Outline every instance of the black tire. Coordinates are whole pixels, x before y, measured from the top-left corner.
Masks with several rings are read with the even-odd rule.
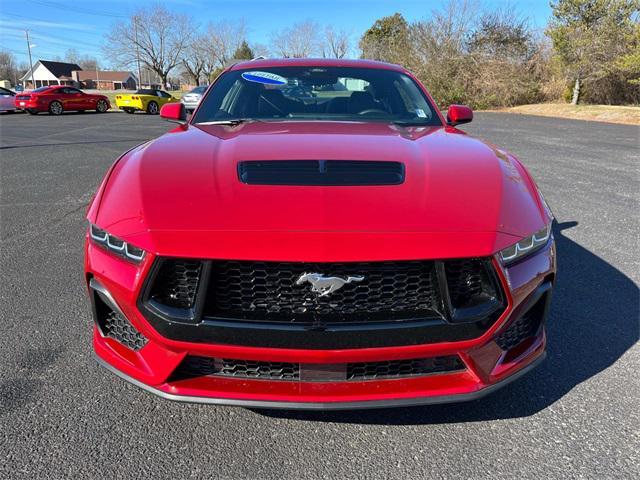
[[[50,114],[53,115],[60,115],[62,114],[64,110],[62,104],[58,101],[52,101],[49,105],[48,109]]]
[[[99,113],[106,113],[108,109],[108,105],[106,101],[101,99],[100,101],[99,99],[96,105],[96,112]]]
[[[31,115],[37,115],[39,112],[36,110],[32,109],[28,109],[27,112]]]
[[[148,114],[155,115],[159,113],[159,108],[158,104],[154,101],[152,101],[148,103],[147,108],[146,110]]]

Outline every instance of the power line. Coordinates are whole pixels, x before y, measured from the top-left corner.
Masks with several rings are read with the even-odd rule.
[[[73,5],[72,9],[74,14],[77,13],[104,17],[121,18],[130,18],[126,15],[120,15],[109,12],[90,9],[77,5]],[[70,6],[67,4],[60,4],[55,2],[40,0],[29,0],[33,3],[40,5],[63,10],[68,13]]]

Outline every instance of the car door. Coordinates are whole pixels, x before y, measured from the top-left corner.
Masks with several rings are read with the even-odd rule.
[[[72,110],[82,110],[95,108],[91,105],[90,96],[85,94],[81,91],[75,88],[71,87],[66,87],[64,90],[65,96],[68,96],[68,102],[70,106],[65,109]]]
[[[156,90],[156,94],[159,98],[159,105],[161,106],[172,101],[172,96],[168,93],[164,91],[160,90]]]

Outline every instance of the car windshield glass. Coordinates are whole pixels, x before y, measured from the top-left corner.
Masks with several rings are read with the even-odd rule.
[[[155,96],[155,91],[151,89],[140,89],[135,92],[135,93],[141,95],[151,95]]]
[[[46,86],[48,87],[40,87],[36,89],[32,90],[32,92],[36,92],[37,93],[46,91],[50,89],[50,87]]]
[[[194,123],[216,122],[229,119],[290,120],[360,121],[394,122],[421,125],[442,125],[434,108],[417,84],[407,75],[397,71],[377,68],[327,67],[273,67],[228,71],[214,85],[197,111]]]

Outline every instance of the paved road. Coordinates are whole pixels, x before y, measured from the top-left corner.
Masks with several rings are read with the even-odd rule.
[[[639,264],[639,129],[634,127],[501,114],[480,114],[465,130],[512,150],[530,167],[560,221],[557,230],[560,274],[549,325],[550,357],[539,369],[493,396],[474,403],[394,410],[333,413],[288,413],[180,404],[161,400],[121,381],[95,364],[90,347],[91,320],[82,282],[82,239],[85,226],[84,211],[102,175],[118,153],[169,128],[154,116],[113,114],[69,114],[61,117],[10,115],[1,116],[0,285],[0,478],[134,478],[140,476],[190,478],[493,478],[637,478],[640,474],[640,433]]]

